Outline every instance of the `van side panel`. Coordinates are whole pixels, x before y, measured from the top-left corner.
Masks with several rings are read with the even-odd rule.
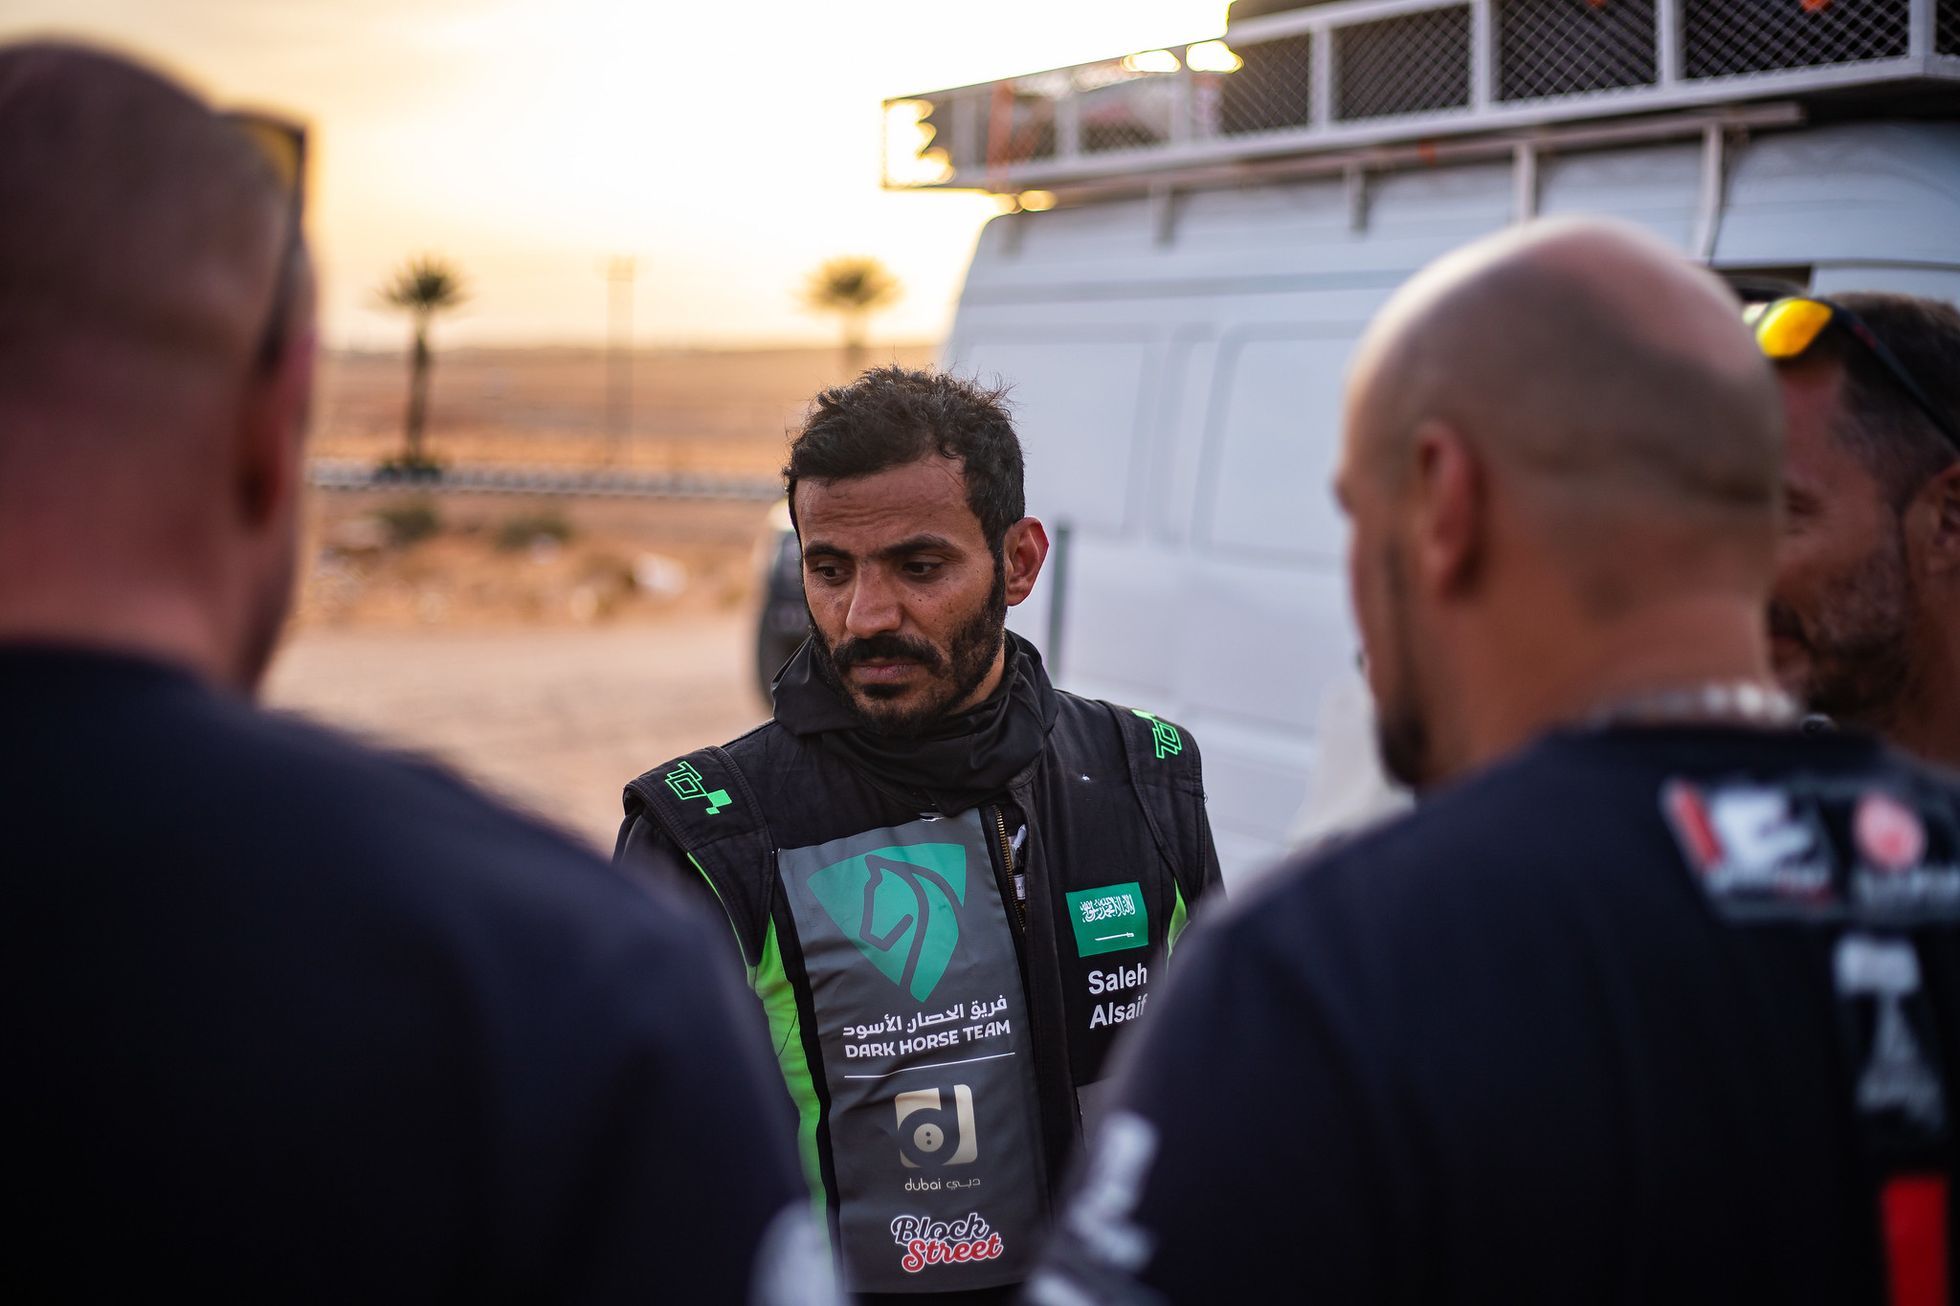
[[[1059,650],[1049,650],[1061,685],[1176,716],[1201,738],[1222,864],[1233,880],[1280,852],[1315,763],[1314,723],[1328,687],[1354,674],[1356,643],[1345,590],[1344,530],[1327,488],[1338,450],[1340,386],[1362,327],[1397,285],[1430,259],[1513,220],[1514,178],[1505,163],[1390,172],[1371,179],[1358,227],[1345,185],[1329,178],[1179,195],[1167,228],[1144,200],[1111,201],[997,219],[983,232],[947,349],[948,365],[1011,382],[1028,456],[1029,512],[1069,531]],[[1720,267],[1808,266],[1819,291],[1871,288],[1960,296],[1960,123],[1879,123],[1801,129],[1733,146],[1713,261]],[[1541,213],[1618,215],[1685,249],[1702,206],[1700,149],[1681,143],[1545,158],[1538,177]],[[1050,632],[1048,580],[1010,622],[1039,643]]]

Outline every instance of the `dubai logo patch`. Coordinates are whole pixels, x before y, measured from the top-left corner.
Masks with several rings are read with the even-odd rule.
[[[956,842],[881,848],[828,865],[811,874],[807,882],[814,897],[848,940],[888,979],[918,1001],[927,1001],[949,965],[958,943],[967,881],[966,848]]]

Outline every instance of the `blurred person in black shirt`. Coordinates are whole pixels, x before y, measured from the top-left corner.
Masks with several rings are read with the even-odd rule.
[[[1813,710],[1844,724],[1879,733],[1905,749],[1951,768],[1960,768],[1960,315],[1951,304],[1899,294],[1870,293],[1822,299],[1802,295],[1749,309],[1759,343],[1775,362],[1785,405],[1787,440],[1785,481],[1788,517],[1769,614],[1774,665],[1787,688]]]
[[[1866,735],[1805,735],[1772,678],[1763,619],[1779,532],[1780,420],[1774,381],[1718,280],[1629,227],[1564,221],[1510,230],[1440,261],[1397,294],[1363,341],[1351,385],[1338,492],[1353,522],[1349,570],[1388,769],[1424,793],[1413,815],[1291,866],[1194,936],[1125,1058],[1117,1099],[1030,1295],[1033,1301],[1784,1302],[1944,1302],[1954,1163],[1947,1060],[1959,1046],[1960,792]]]
[[[0,46],[0,821],[5,908],[0,913],[0,1112],[8,1234],[0,1291],[9,1300],[105,1299],[129,1294],[244,1301],[775,1300],[801,1282],[822,1301],[826,1270],[796,1170],[789,1113],[755,1014],[700,918],[629,883],[552,832],[494,807],[435,769],[370,753],[250,706],[291,595],[314,339],[312,278],[300,233],[301,134],[276,122],[222,117],[150,71],[79,47]]]

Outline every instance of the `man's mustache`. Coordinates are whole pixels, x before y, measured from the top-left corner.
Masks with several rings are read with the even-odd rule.
[[[943,659],[937,650],[927,643],[895,634],[881,634],[842,642],[832,650],[832,662],[840,673],[857,664],[869,661],[913,661],[933,672],[943,670]]]

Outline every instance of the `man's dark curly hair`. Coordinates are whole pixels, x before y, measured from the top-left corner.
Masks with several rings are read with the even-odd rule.
[[[968,502],[992,551],[999,557],[1008,528],[1025,515],[1023,455],[1005,403],[1005,387],[991,387],[938,370],[905,369],[894,365],[869,370],[847,385],[821,391],[793,442],[783,474],[794,522],[794,490],[801,480],[826,481],[865,477],[936,454],[961,461]]]
[[[1960,457],[1877,358],[1847,333],[1827,330],[1793,367],[1807,367],[1822,359],[1842,367],[1845,378],[1841,409],[1834,433],[1878,481],[1895,510],[1908,503],[1925,483]],[[1949,303],[1901,293],[1845,293],[1830,298],[1861,318],[1877,338],[1886,344],[1938,409],[1960,424],[1960,313]]]

